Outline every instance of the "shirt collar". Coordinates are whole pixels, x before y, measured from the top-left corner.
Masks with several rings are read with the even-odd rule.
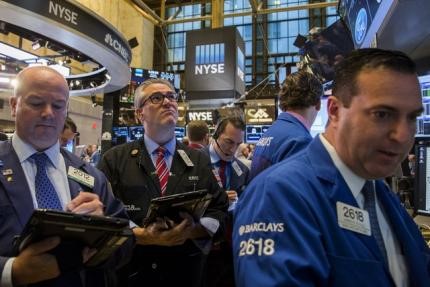
[[[209,153],[212,165],[213,164],[215,164],[221,160],[221,159],[215,150],[213,146],[213,144],[212,142],[209,146]]]
[[[21,163],[25,161],[35,153],[39,152],[35,149],[29,144],[25,142],[18,136],[16,132],[13,134],[12,141],[12,145]],[[56,143],[47,149],[43,151],[48,157],[55,168],[58,168],[59,163],[60,159],[60,148],[58,140]]]
[[[356,200],[360,193],[365,183],[365,179],[355,174],[340,158],[335,149],[325,138],[322,133],[318,135],[323,145],[329,154],[334,164],[341,174],[352,193],[352,194]]]
[[[307,129],[309,131],[311,127],[311,123],[304,117],[301,115],[297,113],[292,111],[288,111],[287,113],[288,113],[294,117],[302,123]]]
[[[153,154],[160,145],[154,141],[149,137],[145,134],[144,135],[144,139],[145,145],[149,154]],[[172,139],[162,146],[168,151],[169,155],[173,155],[175,151],[176,145],[176,139],[174,136]]]

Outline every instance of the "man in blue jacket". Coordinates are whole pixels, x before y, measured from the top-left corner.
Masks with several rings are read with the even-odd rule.
[[[279,93],[279,106],[282,112],[277,119],[258,142],[253,155],[250,175],[250,179],[252,179],[265,169],[285,159],[302,150],[311,142],[312,138],[309,131],[320,109],[320,98],[323,93],[323,88],[321,83],[314,75],[302,70],[298,72],[290,74],[285,80]]]
[[[421,95],[414,64],[404,53],[377,49],[362,49],[354,52],[336,68],[333,93],[328,99],[329,123],[324,134],[318,135],[303,152],[268,169],[246,189],[236,208],[233,234],[236,283],[239,286],[430,286],[430,253],[416,225],[395,196],[381,179],[391,174],[406,156],[414,141],[416,118],[422,111]]]

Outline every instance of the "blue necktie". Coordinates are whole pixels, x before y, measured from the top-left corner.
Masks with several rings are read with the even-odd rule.
[[[47,161],[49,160],[45,153],[34,153],[31,157],[35,162],[37,167],[37,171],[35,179],[35,183],[36,199],[38,204],[38,208],[42,208],[62,210],[62,207],[59,198],[55,189],[47,175],[46,168]]]
[[[384,260],[384,263],[387,264],[388,263],[386,250],[379,224],[376,211],[376,203],[375,192],[374,188],[373,181],[366,181],[366,182],[362,190],[364,197],[364,209],[368,211],[369,215],[370,222],[371,228],[371,232],[376,241]]]

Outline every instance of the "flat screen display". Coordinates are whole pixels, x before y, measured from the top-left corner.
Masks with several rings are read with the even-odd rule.
[[[178,141],[182,141],[183,137],[185,137],[186,136],[185,127],[175,127],[175,136]]]
[[[247,143],[257,143],[258,141],[267,130],[270,126],[271,125],[248,125],[246,126],[245,141]]]
[[[417,156],[416,170],[415,183],[414,206],[415,211],[420,214],[430,216],[430,152],[430,145],[429,138],[426,139],[428,140],[418,143],[416,147]]]
[[[128,127],[113,127],[112,129],[113,133],[112,134],[112,145],[117,145],[122,144],[128,142],[129,138],[129,134]]]
[[[130,127],[129,128],[129,135],[130,141],[138,140],[142,138],[144,133],[144,129],[143,126],[132,126]]]
[[[430,75],[425,75],[427,76],[423,76],[419,77],[419,82],[420,82],[422,98],[423,106],[424,109],[422,114],[417,118],[417,128],[416,135],[419,136],[429,136],[430,134]]]

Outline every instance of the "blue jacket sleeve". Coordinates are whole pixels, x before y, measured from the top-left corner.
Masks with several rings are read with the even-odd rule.
[[[328,264],[318,226],[310,207],[290,185],[283,184],[267,176],[264,181],[252,182],[246,191],[241,202],[236,208],[233,234],[235,273],[237,286],[326,286],[328,281]]]

